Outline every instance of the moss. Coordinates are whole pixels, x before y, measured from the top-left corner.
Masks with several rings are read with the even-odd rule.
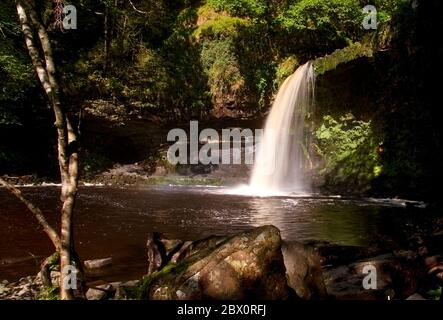
[[[193,242],[190,254],[187,258],[177,263],[170,262],[160,270],[145,277],[141,280],[138,286],[128,293],[128,298],[131,299],[143,300],[147,298],[149,288],[153,283],[161,278],[169,276],[177,277],[181,273],[188,269],[188,267],[217,248],[228,242],[233,237],[220,240],[220,237],[211,236],[211,237]]]
[[[158,279],[158,278],[172,274],[176,274],[186,269],[188,265],[186,262],[181,262],[177,264],[170,262],[164,267],[160,270],[155,272],[150,275],[144,277],[136,287],[129,292],[127,294],[128,299],[145,300],[147,297],[148,290],[153,281]]]
[[[198,8],[197,13],[197,25],[201,25],[207,21],[211,20],[215,20],[221,16],[222,15],[224,15],[224,13],[217,12],[213,7],[207,4],[204,5]]]
[[[41,290],[37,298],[39,300],[58,300],[60,299],[59,294],[59,288],[55,286],[50,286],[52,287],[46,287]]]
[[[294,73],[296,69],[300,66],[300,64],[297,58],[297,57],[292,55],[286,58],[277,66],[276,71],[276,77],[274,83],[274,84],[276,88],[280,87],[284,80],[293,73]]]
[[[234,37],[238,35],[239,28],[248,26],[250,23],[248,20],[236,17],[225,16],[223,15],[219,15],[214,19],[208,20],[200,26],[194,31],[193,35],[196,39],[200,39],[204,37],[214,38],[229,37]]]
[[[324,164],[319,173],[326,177],[327,187],[332,187],[347,190],[351,184],[354,192],[363,192],[368,191],[371,187],[371,181],[377,177],[382,173],[383,169],[380,158],[377,153],[377,149],[382,142],[376,135],[373,130],[371,121],[358,120],[351,114],[347,114],[337,119],[328,115],[324,116],[323,120],[316,131],[315,136],[317,140],[314,146],[317,152],[323,159]]]
[[[356,42],[342,49],[338,49],[331,54],[315,60],[314,65],[316,75],[321,75],[327,72],[336,68],[340,64],[345,63],[351,61],[360,57],[372,57],[373,51],[370,44],[364,44]]]

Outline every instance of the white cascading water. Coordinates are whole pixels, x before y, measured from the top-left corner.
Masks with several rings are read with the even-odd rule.
[[[305,177],[305,171],[307,160],[308,138],[307,140],[305,121],[308,115],[312,114],[313,104],[315,75],[312,63],[308,62],[300,67],[290,76],[285,80],[278,93],[266,121],[264,133],[258,148],[249,186],[249,192],[256,195],[270,195],[289,192],[302,193],[309,191],[309,181]]]

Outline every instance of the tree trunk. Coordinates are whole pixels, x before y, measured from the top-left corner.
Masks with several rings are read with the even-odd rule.
[[[62,104],[50,39],[33,5],[33,2],[28,0],[16,0],[17,12],[23,32],[25,36],[25,40],[33,65],[50,103],[54,113],[58,144],[58,158],[62,187],[60,200],[62,201],[60,244],[59,250],[60,258],[60,269],[61,273],[60,282],[60,293],[61,299],[73,299],[72,288],[64,286],[64,277],[68,276],[65,272],[68,266],[72,266],[74,247],[72,225],[74,208],[78,185],[78,154],[77,135],[64,109]],[[38,43],[36,40],[35,34],[38,34]]]
[[[104,70],[107,71],[109,66],[109,61],[110,41],[110,32],[109,13],[109,9],[107,5],[106,5],[105,9],[104,18]]]

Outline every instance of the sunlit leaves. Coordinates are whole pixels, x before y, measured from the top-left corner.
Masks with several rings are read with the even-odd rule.
[[[371,121],[356,120],[352,114],[347,114],[337,119],[329,115],[324,116],[322,121],[315,133],[317,142],[315,146],[318,154],[324,159],[324,167],[322,172],[327,178],[330,185],[342,186],[348,184],[360,189],[365,190],[370,187],[370,181],[381,174],[383,170],[380,159],[377,153],[377,148],[380,142],[377,138],[373,130]]]

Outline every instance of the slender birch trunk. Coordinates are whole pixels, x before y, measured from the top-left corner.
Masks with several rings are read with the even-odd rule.
[[[61,272],[60,283],[60,295],[61,299],[73,299],[72,289],[64,287],[64,271],[66,267],[71,265],[76,255],[74,250],[73,233],[73,215],[78,185],[78,155],[77,134],[63,106],[60,94],[59,86],[56,75],[56,71],[50,39],[47,32],[40,19],[33,5],[33,1],[27,0],[16,0],[17,12],[24,36],[27,48],[38,77],[53,110],[55,118],[55,125],[57,133],[58,160],[62,186],[61,195],[60,199],[62,203],[61,216],[61,228],[59,244],[57,248],[60,255],[60,268]]]

